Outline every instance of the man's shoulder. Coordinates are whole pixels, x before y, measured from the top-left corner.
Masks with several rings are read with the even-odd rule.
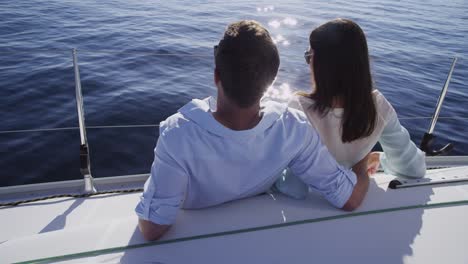
[[[309,122],[307,117],[303,111],[299,108],[297,108],[288,104],[285,111],[284,112],[284,118],[283,116],[284,121],[290,125],[295,126],[299,125],[301,126],[305,125],[309,125]]]
[[[298,122],[298,123],[302,123],[307,121],[307,117],[306,116],[302,110],[292,106],[288,103],[284,103],[273,101],[268,101],[268,102],[264,104],[266,105],[269,112],[275,112],[280,116],[280,120],[284,122],[286,122],[294,124]]]
[[[202,132],[199,124],[183,113],[177,112],[167,118],[159,124],[159,136],[164,138],[173,140],[180,141],[187,137],[189,134],[193,136],[198,134]]]
[[[308,121],[307,117],[303,111],[295,108],[289,107],[288,106],[286,113],[287,114],[292,118],[294,122],[298,122],[302,124],[303,123],[307,123]]]
[[[170,116],[160,123],[160,136],[181,135],[199,127],[200,123],[203,124],[204,119],[206,119],[207,113],[209,110],[209,98],[202,99],[204,100],[194,99],[192,100],[179,109],[178,112]]]
[[[275,109],[282,109],[281,113],[276,121],[276,125],[275,127],[279,128],[284,129],[292,136],[296,136],[300,137],[309,131],[313,129],[309,122],[307,117],[302,110],[291,107],[289,105],[275,102],[272,102],[270,108]]]
[[[160,123],[159,127],[160,137],[174,137],[181,136],[186,133],[191,129],[193,128],[194,124],[194,122],[179,112],[176,113],[170,116]]]

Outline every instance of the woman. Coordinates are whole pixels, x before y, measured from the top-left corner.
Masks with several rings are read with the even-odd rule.
[[[359,161],[369,155],[369,172],[374,174],[380,163],[386,172],[395,175],[418,178],[423,177],[426,170],[425,153],[418,149],[412,141],[406,129],[400,125],[395,110],[380,92],[373,88],[366,39],[363,31],[357,24],[350,20],[344,19],[335,19],[320,26],[311,32],[309,40],[311,46],[305,54],[305,59],[311,70],[311,78],[313,90],[312,94],[300,93],[295,101],[299,104],[311,123],[318,131],[322,140],[337,161],[346,168],[350,168]],[[276,186],[281,192],[296,198],[301,198],[305,196],[308,188],[296,178],[287,173],[277,181]],[[380,142],[384,152],[380,153],[376,152],[369,154],[376,142]]]

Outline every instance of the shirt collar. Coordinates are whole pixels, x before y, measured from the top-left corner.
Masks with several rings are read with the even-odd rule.
[[[226,127],[221,124],[213,117],[212,112],[216,111],[216,99],[212,97],[208,97],[202,100],[198,99],[194,99],[177,111],[197,124],[202,128],[212,133],[222,137],[244,137],[254,135],[263,132],[273,125],[283,114],[286,111],[287,105],[271,101],[261,102],[263,116],[259,123],[253,128],[246,130],[237,131]]]

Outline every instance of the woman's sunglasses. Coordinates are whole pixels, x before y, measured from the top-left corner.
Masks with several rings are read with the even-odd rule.
[[[307,64],[310,64],[311,58],[313,56],[313,52],[310,48],[304,52],[304,57]],[[215,57],[218,49],[218,45],[215,45],[213,51],[214,51],[214,55]]]
[[[313,52],[310,48],[304,52],[304,57],[307,64],[310,64],[311,58],[313,56]]]

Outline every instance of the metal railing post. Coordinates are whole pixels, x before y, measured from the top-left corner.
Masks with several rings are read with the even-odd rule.
[[[77,52],[75,47],[72,52],[73,56],[73,61],[75,81],[76,96],[77,108],[79,124],[81,144],[80,145],[80,171],[84,178],[84,193],[95,193],[96,191],[94,184],[93,178],[91,174],[89,149],[86,134],[86,130],[84,116],[83,102],[83,98],[81,88],[81,83],[78,64],[77,56]]]
[[[427,156],[434,156],[446,154],[450,152],[455,146],[451,143],[446,144],[445,146],[438,150],[433,149],[432,146],[433,142],[436,137],[433,132],[441,110],[442,104],[445,98],[448,88],[457,60],[456,56],[452,62],[450,70],[443,88],[437,102],[436,108],[433,115],[430,127],[427,133],[425,133],[421,141],[420,148],[422,150],[426,153]]]
[[[443,102],[445,98],[448,88],[451,78],[458,58],[454,57],[452,62],[451,67],[446,80],[443,88],[437,102],[435,111],[434,112],[431,123],[428,133],[431,134],[434,132],[435,126],[439,116]]]

